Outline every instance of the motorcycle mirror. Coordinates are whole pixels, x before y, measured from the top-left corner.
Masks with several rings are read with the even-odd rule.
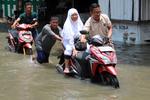
[[[83,34],[88,34],[88,31],[84,30],[81,30],[80,33]]]
[[[36,17],[35,19],[34,17],[33,21],[37,21]]]
[[[37,20],[35,17],[32,21],[32,23],[35,23]]]
[[[6,18],[8,21],[12,21],[14,19],[12,17],[8,16],[6,16]]]

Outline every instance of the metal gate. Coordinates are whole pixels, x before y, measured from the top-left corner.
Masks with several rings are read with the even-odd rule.
[[[22,8],[24,5],[24,0],[5,0],[0,0],[0,17],[11,16],[15,15],[14,14],[14,12],[17,8],[18,4],[19,1],[21,1],[22,4],[20,5],[23,5]],[[37,12],[38,8],[42,1],[45,1],[43,0],[29,0],[32,2],[33,6],[33,11]]]

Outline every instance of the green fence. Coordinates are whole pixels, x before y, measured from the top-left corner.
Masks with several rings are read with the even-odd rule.
[[[14,15],[14,11],[16,10],[17,6],[17,4],[19,0],[0,0],[0,17],[10,16]],[[43,0],[29,0],[32,2],[33,6],[33,11],[37,12],[37,10],[42,1],[45,1]],[[23,1],[24,3],[24,0],[22,0],[22,2],[23,4],[21,5],[24,5]]]
[[[9,14],[9,16],[13,15],[13,11],[14,11],[16,7],[15,8],[16,3],[17,5],[16,0],[0,0],[0,11],[1,15],[0,13],[1,16],[0,17],[8,16]]]

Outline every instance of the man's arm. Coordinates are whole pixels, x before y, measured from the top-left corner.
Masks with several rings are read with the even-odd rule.
[[[90,30],[90,24],[91,16],[85,23],[84,28],[83,26],[83,30],[87,31],[88,33]]]
[[[112,25],[108,26],[109,31],[108,32],[108,38],[111,38],[112,34]]]
[[[103,14],[104,17],[107,23],[108,33],[107,37],[108,35],[108,38],[111,38],[112,34],[112,24],[109,18],[106,14]]]
[[[38,21],[34,22],[32,25],[31,23],[31,28],[36,28],[38,25]]]
[[[110,17],[106,17],[108,18],[108,23],[107,21],[108,25],[108,38],[111,38],[112,34],[112,24],[109,18]]]
[[[55,34],[57,36],[55,36],[58,40],[62,41],[61,32],[62,32],[62,28],[59,26],[58,25],[59,35]]]
[[[43,31],[49,35],[54,37],[55,38],[61,41],[63,39],[61,37],[53,32],[49,26],[45,26],[43,29]],[[60,31],[59,30],[59,32],[60,32]]]
[[[37,13],[33,12],[33,24],[31,24],[31,28],[36,28],[37,27],[39,23],[38,22],[38,17]]]
[[[54,36],[56,39],[61,41],[63,39],[61,37],[55,34]]]
[[[16,28],[16,26],[19,22],[21,19],[19,18],[17,18],[12,25],[11,28]]]
[[[90,31],[91,27],[90,20],[91,22],[91,17],[89,17],[87,21],[85,23],[83,27],[83,31],[87,32],[86,33]],[[80,41],[81,39],[81,42],[86,42],[86,34],[82,34],[81,37]]]

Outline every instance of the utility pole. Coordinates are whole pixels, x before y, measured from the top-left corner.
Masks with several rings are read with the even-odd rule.
[[[17,0],[17,10],[20,11],[22,10],[22,4],[23,0]]]
[[[3,17],[3,13],[2,4],[2,0],[0,0],[0,18]]]
[[[75,2],[76,1],[72,0],[72,5],[73,9],[75,6]]]

